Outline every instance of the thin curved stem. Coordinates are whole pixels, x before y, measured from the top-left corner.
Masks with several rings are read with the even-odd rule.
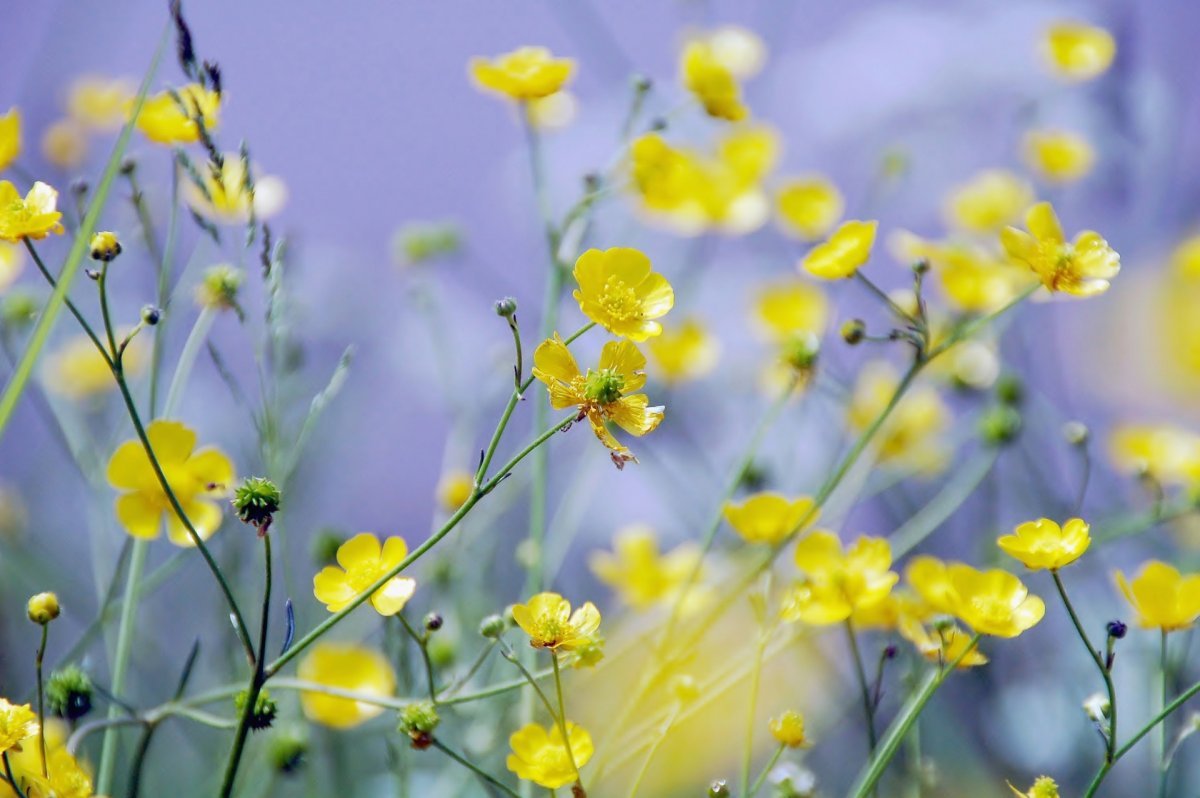
[[[743,751],[743,758],[739,781],[740,789],[738,794],[744,796],[749,795],[752,762],[753,756],[755,731],[757,720],[757,709],[761,680],[762,664],[767,641],[767,635],[760,631],[759,640],[756,646],[751,673],[750,692],[747,713],[747,728]]]
[[[1111,673],[1098,649],[1093,646],[1068,596],[1063,582],[1057,570],[1052,570],[1051,574],[1057,590],[1079,637],[1087,649],[1092,660],[1098,669],[1106,687],[1109,703],[1109,729],[1106,740],[1106,762],[1113,762],[1116,748],[1117,718],[1117,705],[1115,688]]]
[[[770,758],[750,787],[749,791],[746,794],[746,798],[754,798],[765,782],[771,771],[780,758],[787,746],[784,744],[780,744]]]
[[[582,789],[582,780],[577,762],[571,744],[567,723],[559,660],[557,652],[551,651],[554,679],[557,696],[558,706],[557,722],[568,757],[576,776],[577,785]]]
[[[41,761],[42,773],[43,777],[48,777],[48,762],[45,735],[46,718],[44,703],[45,692],[43,678],[43,666],[48,637],[49,623],[42,623],[41,637],[36,656],[36,677],[39,726],[38,738]]]
[[[512,798],[519,798],[518,794],[506,785],[445,745],[435,737],[431,741],[432,745],[444,753],[459,764],[471,771],[479,778]]]
[[[851,619],[846,619],[845,626],[848,642],[855,668],[855,673],[860,692],[867,732],[869,757],[874,755],[877,744],[877,738],[875,726],[875,708],[859,645],[855,628]]]
[[[111,689],[118,697],[122,694],[132,646],[137,606],[137,584],[145,564],[148,547],[147,541],[139,539],[133,542],[126,579],[126,583],[112,668]],[[117,740],[112,726],[104,731],[96,783],[98,794],[103,795],[110,794],[113,780]],[[120,710],[115,704],[108,709],[108,720],[120,718]]]

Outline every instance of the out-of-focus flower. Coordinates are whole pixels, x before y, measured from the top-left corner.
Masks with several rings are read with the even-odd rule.
[[[547,728],[535,723],[527,724],[512,734],[509,741],[512,752],[506,759],[506,767],[521,779],[533,782],[552,791],[575,781],[577,777],[576,767],[582,768],[591,758],[594,752],[592,739],[586,730],[574,723],[567,721],[566,726],[568,738],[564,741],[561,729],[556,723]]]
[[[911,559],[905,570],[905,581],[916,593],[931,613],[953,614],[958,600],[950,578],[947,563],[926,554]]]
[[[1116,52],[1116,43],[1112,35],[1103,28],[1076,21],[1062,21],[1049,26],[1045,31],[1042,47],[1044,55],[1051,70],[1060,77],[1072,81],[1085,81],[1101,75],[1110,67]]]
[[[393,235],[392,248],[394,259],[400,267],[405,268],[424,263],[437,258],[455,254],[463,247],[462,234],[457,224],[450,221],[415,221],[404,225]]]
[[[848,278],[868,261],[875,240],[877,225],[876,221],[849,220],[841,224],[828,240],[812,249],[801,261],[800,266],[815,277],[828,280]]]
[[[80,166],[86,157],[88,146],[87,138],[83,127],[73,119],[67,118],[55,122],[48,127],[42,136],[41,143],[42,154],[48,162],[64,170],[71,170]]]
[[[628,448],[619,443],[605,425],[607,421],[611,421],[632,435],[641,436],[653,431],[663,419],[664,410],[662,406],[651,407],[645,394],[632,393],[645,385],[645,358],[633,343],[627,340],[606,342],[601,352],[598,368],[581,373],[573,355],[557,335],[538,346],[534,353],[533,375],[547,385],[553,409],[579,407],[581,417],[586,417],[599,440],[619,458],[633,459]]]
[[[890,570],[892,560],[890,546],[884,538],[861,537],[843,551],[841,540],[834,533],[818,530],[801,539],[795,549],[794,560],[804,577],[787,595],[780,615],[785,620],[820,625],[838,623],[851,617],[856,611],[871,608],[885,600],[900,577]]]
[[[221,96],[215,92],[198,84],[194,83],[146,98],[136,122],[138,129],[152,142],[167,145],[187,144],[198,141],[200,135],[196,120],[201,119],[207,131],[213,131],[218,125]]]
[[[527,107],[528,118],[531,124],[538,129],[547,131],[558,130],[568,127],[574,120],[578,112],[578,99],[569,91],[562,90],[545,97],[530,100]]]
[[[1009,782],[1008,785],[1011,791],[1019,798],[1059,798],[1060,794],[1056,783],[1051,777],[1043,776],[1036,779],[1027,792],[1022,792],[1016,788]]]
[[[874,437],[878,460],[882,463],[908,466],[923,472],[936,471],[945,461],[945,448],[940,436],[949,424],[949,411],[936,389],[926,386],[916,386],[903,396]],[[885,361],[871,361],[860,370],[847,411],[847,424],[856,432],[862,432],[880,416],[894,395],[900,379],[895,369]]]
[[[931,628],[921,622],[911,618],[903,618],[898,627],[901,635],[912,644],[917,651],[928,660],[940,663],[950,663],[958,660],[957,668],[964,669],[987,664],[988,659],[971,641],[971,635],[957,625],[950,623],[937,625]]]
[[[1164,424],[1124,424],[1116,427],[1111,433],[1108,449],[1111,462],[1121,472],[1139,476],[1147,476],[1161,483],[1189,485],[1200,482],[1200,435],[1176,426]]]
[[[201,307],[213,310],[238,309],[237,296],[245,277],[244,272],[229,264],[217,264],[205,269],[201,282],[197,285],[195,296],[197,304]]]
[[[706,42],[711,49],[712,57],[725,66],[734,77],[742,80],[750,78],[759,73],[766,62],[767,50],[765,43],[756,33],[743,27],[735,25],[724,25],[695,37]]]
[[[763,492],[752,495],[739,504],[727,502],[722,510],[725,519],[739,536],[749,543],[777,544],[817,521],[819,513],[812,498],[805,496],[790,499],[778,493]]]
[[[986,390],[994,385],[1000,373],[1000,362],[994,340],[966,340],[953,345],[930,365],[930,373],[943,377],[956,387],[977,390]]]
[[[1078,180],[1090,173],[1095,161],[1095,151],[1090,142],[1080,134],[1071,131],[1046,129],[1031,131],[1024,138],[1023,153],[1025,161],[1031,170],[1047,183],[1064,184]]]
[[[1078,234],[1073,243],[1066,240],[1057,216],[1049,202],[1041,202],[1031,207],[1026,216],[1028,233],[1009,226],[1001,232],[1001,242],[1011,258],[1026,265],[1037,275],[1048,290],[1082,296],[1091,296],[1103,293],[1120,270],[1120,257],[1099,234],[1093,231],[1084,231]]]
[[[93,798],[93,783],[88,772],[65,747],[59,746],[47,751],[47,774],[43,775],[39,770],[24,775],[27,784],[26,793],[29,798]]]
[[[1018,218],[1034,202],[1034,192],[1028,182],[1009,170],[999,169],[990,169],[978,173],[966,182],[954,188],[948,195],[945,206],[945,213],[948,223],[955,227],[971,232],[992,233]]]
[[[819,336],[824,332],[829,316],[829,303],[825,292],[816,285],[796,279],[788,280],[767,285],[757,292],[754,307],[754,318],[759,328],[774,341],[781,343],[791,340],[798,334],[809,333]]]
[[[696,40],[685,45],[680,64],[681,81],[710,116],[734,122],[744,119],[748,114],[748,109],[742,101],[740,85],[730,68],[719,57],[710,42]]]
[[[42,374],[47,387],[52,391],[74,401],[87,400],[115,390],[116,384],[108,364],[88,336],[81,334],[71,338],[59,348],[48,355]],[[146,366],[146,351],[142,341],[135,338],[126,348],[122,361],[126,375],[133,376],[140,374]]]
[[[1023,523],[1016,526],[1013,533],[999,538],[997,544],[1003,551],[1021,562],[1030,569],[1055,571],[1074,562],[1086,552],[1091,542],[1088,523],[1079,518],[1072,518],[1061,526],[1051,519],[1043,518]]]
[[[769,721],[769,730],[772,735],[781,745],[791,748],[806,748],[812,745],[806,734],[804,715],[794,710],[788,710]]]
[[[841,193],[831,181],[822,175],[809,175],[786,180],[776,193],[776,209],[784,231],[806,241],[815,241],[826,235],[841,218],[844,211],[844,201]]]
[[[718,360],[720,348],[717,340],[700,320],[690,316],[677,324],[666,327],[659,336],[649,339],[646,347],[658,366],[658,372],[669,385],[700,378],[712,372]]]
[[[136,95],[136,87],[131,81],[120,78],[109,78],[92,75],[85,75],[72,82],[67,99],[67,111],[74,120],[86,128],[98,131],[115,130],[126,121],[130,105]]]
[[[58,192],[46,183],[36,181],[23,199],[10,181],[0,181],[0,240],[16,243],[24,239],[40,240],[51,234],[62,234],[64,229],[60,221],[63,214],[56,209]]]
[[[15,705],[0,697],[0,752],[6,752],[10,750],[21,750],[21,744],[22,740],[37,734],[40,728],[37,716],[28,704],[22,705]]]
[[[986,313],[994,311],[1009,303],[1034,278],[1024,269],[1018,267],[1003,257],[980,245],[958,241],[931,241],[905,231],[897,231],[888,238],[889,250],[896,259],[908,265],[922,259],[928,262],[949,304],[956,309],[968,313]]]
[[[589,249],[577,258],[573,273],[579,287],[572,293],[584,315],[617,336],[641,342],[662,332],[661,324],[654,320],[665,315],[674,306],[674,292],[666,278],[653,271],[650,259],[639,250],[630,248],[612,248],[605,250]]]
[[[601,621],[601,615],[593,603],[586,602],[572,613],[570,603],[557,593],[544,592],[532,596],[527,603],[514,605],[512,609],[513,618],[521,629],[529,635],[531,647],[570,651],[589,644],[595,636]]]
[[[207,539],[220,527],[223,510],[215,500],[228,496],[233,489],[235,478],[233,465],[226,455],[213,446],[196,450],[197,435],[181,422],[159,419],[150,423],[145,430],[152,449],[180,506],[201,539]],[[134,439],[119,445],[106,467],[109,485],[123,492],[115,501],[117,519],[134,538],[151,539],[158,537],[163,515],[167,515],[167,534],[172,543],[181,546],[193,546],[194,542],[164,492],[140,440]]]
[[[691,544],[683,544],[665,553],[660,553],[658,543],[652,529],[643,525],[634,525],[619,530],[615,538],[613,551],[596,551],[589,557],[589,566],[600,581],[613,588],[624,602],[635,610],[645,610],[657,604],[673,600],[688,580],[700,559],[699,549]]]
[[[446,472],[439,481],[436,490],[438,502],[444,511],[453,512],[459,509],[470,497],[475,488],[475,479],[473,474],[461,469],[457,469]]]
[[[21,153],[21,115],[19,109],[12,107],[4,115],[0,115],[0,172],[9,167]]]
[[[354,536],[337,549],[337,562],[342,567],[327,566],[315,575],[313,581],[315,597],[327,606],[329,612],[337,612],[343,609],[378,579],[404,561],[408,553],[406,541],[398,536],[388,537],[381,546],[378,536],[365,532]],[[396,575],[371,595],[370,603],[381,616],[392,616],[401,611],[416,590],[416,580]]]
[[[982,571],[961,563],[951,563],[946,570],[954,598],[953,614],[979,634],[1010,638],[1018,636],[1041,621],[1045,612],[1045,605],[1041,598],[1031,594],[1019,578],[1008,572],[998,569]]]
[[[16,280],[22,271],[24,263],[22,249],[0,240],[0,295]]]
[[[387,659],[377,651],[360,645],[326,642],[318,642],[300,662],[297,673],[299,679],[328,687],[384,698],[394,696],[396,684],[395,674]],[[300,699],[303,712],[310,720],[329,727],[345,729],[359,725],[383,713],[384,707],[362,701],[314,692],[301,692]]]
[[[526,101],[546,97],[559,91],[573,75],[575,62],[567,58],[555,58],[549,50],[543,47],[526,46],[491,59],[480,57],[472,58],[469,64],[470,74],[478,86],[516,101]]]
[[[1138,624],[1144,628],[1156,628],[1166,632],[1176,631],[1192,626],[1200,616],[1200,574],[1183,575],[1174,566],[1158,561],[1150,561],[1145,563],[1132,581],[1128,580],[1123,572],[1119,570],[1114,573],[1115,581],[1123,594],[1138,615]]]
[[[249,177],[246,171],[246,164],[238,153],[230,153],[225,156],[218,178],[211,164],[206,164],[198,173],[203,183],[203,189],[189,179],[183,181],[183,196],[190,208],[205,218],[221,224],[244,224],[252,214],[259,220],[268,219],[279,213],[287,202],[288,194],[286,185],[281,178],[273,175],[259,175],[252,165]]]
[[[1200,279],[1200,234],[1189,237],[1180,242],[1172,252],[1170,259],[1171,268],[1174,276],[1187,280],[1193,280]]]

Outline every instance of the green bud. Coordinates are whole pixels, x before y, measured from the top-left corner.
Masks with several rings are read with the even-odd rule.
[[[729,798],[732,794],[725,780],[721,779],[713,782],[710,786],[708,792],[709,798]]]
[[[268,742],[268,757],[275,770],[281,773],[290,774],[295,773],[301,766],[308,749],[308,741],[304,727],[297,724],[291,724],[275,732]]]
[[[866,334],[866,327],[865,322],[860,319],[851,319],[843,324],[840,330],[841,336],[846,343],[852,345],[856,345],[862,342]]]
[[[93,689],[88,674],[76,665],[69,665],[51,673],[47,682],[45,692],[47,703],[55,714],[73,721],[85,716],[91,710]]]
[[[1013,407],[1009,405],[998,405],[987,411],[980,420],[979,427],[980,435],[986,443],[995,446],[1005,445],[1015,440],[1021,429],[1022,421],[1020,413]]]
[[[440,718],[433,703],[428,701],[411,703],[399,711],[399,718],[398,731],[410,737],[413,747],[419,750],[429,747],[432,743],[432,736],[434,731],[440,723]]]
[[[277,705],[271,698],[268,692],[264,687],[259,693],[255,700],[254,707],[250,716],[249,725],[252,730],[259,730],[268,728],[272,725],[277,714]],[[248,698],[248,691],[242,690],[235,698],[235,705],[239,713],[244,712]]]
[[[269,479],[258,477],[248,477],[236,489],[232,503],[236,513],[243,522],[259,529],[260,535],[265,533],[271,522],[274,514],[280,509],[281,493],[277,486]]]
[[[1023,401],[1024,395],[1024,386],[1019,377],[1011,374],[1005,374],[996,382],[996,394],[999,401],[1009,405],[1018,405]]]
[[[495,311],[497,315],[506,318],[510,318],[516,313],[517,305],[515,298],[511,297],[505,297],[496,301],[494,305]]]
[[[1083,446],[1087,444],[1090,434],[1088,427],[1080,421],[1072,420],[1063,424],[1062,429],[1062,433],[1065,441],[1072,446]]]
[[[161,319],[161,309],[153,305],[148,304],[143,306],[141,313],[141,319],[144,324],[148,326],[155,326]]]
[[[479,629],[479,633],[485,638],[494,639],[500,637],[508,627],[509,625],[504,616],[498,614],[494,614],[485,617],[481,622]]]
[[[811,333],[805,332],[795,336],[784,345],[783,360],[794,369],[800,372],[808,372],[816,366],[819,358],[820,344],[816,336]]]

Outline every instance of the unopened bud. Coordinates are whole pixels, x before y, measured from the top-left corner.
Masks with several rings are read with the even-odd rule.
[[[1065,441],[1072,446],[1084,446],[1088,441],[1090,436],[1090,432],[1087,426],[1079,421],[1073,420],[1064,423],[1062,427],[1062,434]]]
[[[866,334],[866,327],[865,322],[860,319],[852,319],[843,324],[840,331],[841,336],[846,343],[852,345],[856,345],[862,342]]]
[[[516,313],[517,305],[515,298],[511,297],[505,297],[494,302],[494,308],[497,315],[506,318],[510,318]]]
[[[30,620],[36,624],[45,625],[57,618],[62,611],[56,594],[52,592],[44,592],[32,596],[27,602],[27,613]]]
[[[144,324],[148,326],[154,326],[161,320],[161,311],[158,307],[148,304],[141,309],[141,318]]]
[[[708,792],[709,798],[729,798],[732,794],[725,780],[721,779],[713,782],[710,786]]]
[[[120,255],[123,250],[116,234],[110,231],[103,231],[93,234],[90,243],[90,255],[92,259],[103,262],[110,262]]]
[[[442,628],[444,621],[442,616],[435,612],[431,612],[426,615],[423,622],[426,629],[430,631],[436,631]]]
[[[480,622],[479,632],[484,638],[495,639],[501,636],[508,627],[508,623],[502,615],[494,614],[486,617]]]

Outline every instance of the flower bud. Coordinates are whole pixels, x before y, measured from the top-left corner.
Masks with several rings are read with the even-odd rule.
[[[505,318],[510,318],[516,313],[517,305],[515,298],[511,297],[505,297],[496,301],[494,305],[495,311],[498,316]]]
[[[301,766],[308,749],[308,741],[304,728],[297,724],[293,724],[275,733],[268,742],[268,757],[273,767],[279,772],[289,774],[296,772]]]
[[[154,326],[161,320],[161,311],[158,307],[148,304],[143,306],[141,313],[142,322],[148,326]]]
[[[1020,378],[1010,374],[1006,374],[999,379],[996,383],[996,396],[1002,403],[1010,405],[1018,405],[1023,401],[1024,395],[1024,387]]]
[[[790,748],[802,748],[807,747],[811,744],[806,735],[805,722],[802,714],[792,710],[788,710],[781,715],[769,721],[769,730],[776,741]]]
[[[1127,625],[1123,622],[1119,620],[1112,620],[1106,626],[1106,630],[1109,637],[1116,639],[1123,639],[1127,632]]]
[[[999,405],[987,411],[982,417],[979,424],[979,432],[985,443],[994,446],[1000,446],[1008,444],[1015,440],[1022,428],[1022,419],[1020,413],[1013,407],[1009,405]]]
[[[237,296],[244,279],[244,273],[232,266],[225,264],[217,264],[205,270],[200,284],[196,290],[196,301],[201,307],[216,310],[237,309]]]
[[[128,157],[123,158],[119,167],[121,174],[127,176],[131,175],[137,170],[137,164],[135,159],[127,156]]]
[[[433,702],[427,701],[411,703],[400,710],[399,717],[398,731],[410,737],[413,748],[420,750],[427,748],[432,744],[434,731],[441,721]]]
[[[846,343],[850,345],[856,345],[862,342],[866,334],[866,329],[865,322],[860,319],[851,319],[843,324],[840,330],[841,336]]]
[[[260,535],[265,533],[271,522],[274,514],[280,509],[281,497],[280,489],[270,480],[260,477],[248,477],[236,488],[232,502],[236,514],[242,522],[258,528]]]
[[[1062,434],[1065,441],[1072,446],[1082,446],[1087,444],[1090,436],[1090,432],[1087,426],[1081,422],[1076,420],[1071,420],[1063,424],[1062,429]]]
[[[709,798],[729,798],[732,794],[725,780],[720,779],[713,782],[709,787],[708,794]]]
[[[1094,693],[1086,698],[1083,702],[1082,706],[1088,718],[1094,722],[1100,723],[1108,719],[1111,709],[1110,703],[1106,696],[1100,693]]]
[[[94,233],[90,242],[90,254],[92,259],[103,262],[110,262],[122,253],[121,245],[115,233],[108,231]]]
[[[255,700],[253,709],[250,715],[248,725],[253,730],[260,730],[268,728],[272,725],[277,714],[277,706],[265,688],[260,691]],[[239,713],[244,712],[248,698],[248,691],[244,690],[235,696],[235,705]]]
[[[73,721],[85,716],[92,708],[93,688],[89,676],[76,665],[69,665],[51,673],[46,685],[45,693],[47,702],[54,713]]]
[[[58,598],[54,592],[44,592],[32,596],[27,602],[27,611],[29,619],[34,623],[44,626],[59,617],[61,610]]]
[[[439,669],[451,666],[456,660],[458,653],[458,645],[454,636],[440,635],[429,640],[427,644],[427,650],[433,665]]]
[[[783,360],[796,371],[803,372],[811,371],[816,365],[819,357],[820,346],[819,341],[815,335],[808,332],[804,332],[797,335],[784,345]]]
[[[931,268],[930,262],[926,258],[921,258],[914,262],[911,266],[912,271],[916,274],[921,275],[926,274]]]
[[[495,639],[500,637],[508,627],[508,623],[502,615],[494,614],[486,617],[480,622],[479,632],[484,638]]]
[[[439,614],[435,612],[429,612],[424,618],[423,622],[426,629],[430,631],[436,631],[442,628],[444,621],[443,617]]]
[[[638,93],[647,93],[653,86],[653,81],[646,75],[639,73],[632,76],[631,83],[633,90]]]

